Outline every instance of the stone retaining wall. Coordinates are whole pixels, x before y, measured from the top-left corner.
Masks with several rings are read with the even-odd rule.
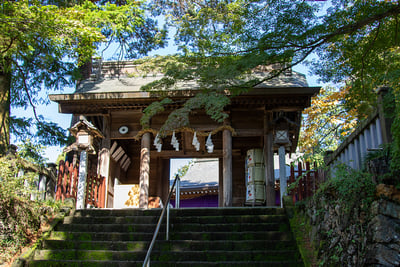
[[[309,224],[308,231],[308,236],[315,250],[318,250],[317,256],[319,261],[322,265],[359,266],[400,266],[400,206],[398,203],[388,199],[379,199],[374,201],[370,207],[362,207],[362,205],[346,210],[339,204],[333,200],[321,199],[318,200],[310,199],[304,205],[300,205],[297,210],[297,216],[305,216],[305,224]]]

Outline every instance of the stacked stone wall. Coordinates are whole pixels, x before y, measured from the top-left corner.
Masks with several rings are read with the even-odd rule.
[[[317,261],[324,266],[400,266],[400,206],[399,202],[387,198],[385,199],[380,197],[368,207],[364,207],[361,205],[356,205],[349,209],[332,199],[310,199],[302,205],[298,205],[296,216],[304,216],[306,221],[308,233],[307,239],[311,241],[313,247],[316,252]]]

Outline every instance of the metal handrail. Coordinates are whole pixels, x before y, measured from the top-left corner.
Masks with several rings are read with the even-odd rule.
[[[160,229],[161,225],[165,212],[166,210],[167,212],[166,233],[166,240],[169,240],[169,203],[176,183],[178,183],[177,185],[176,194],[176,198],[178,205],[177,209],[178,207],[179,209],[179,203],[180,193],[178,188],[180,187],[180,179],[179,175],[176,175],[175,179],[169,193],[168,198],[165,205],[164,206],[162,212],[160,216],[151,242],[149,247],[144,261],[142,267],[146,267],[150,266],[150,256],[156,240],[158,234]]]

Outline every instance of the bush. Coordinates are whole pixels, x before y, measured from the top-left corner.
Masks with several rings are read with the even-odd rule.
[[[32,201],[30,198],[32,193],[38,193],[34,188],[34,179],[37,174],[27,172],[25,173],[21,172],[20,158],[18,156],[12,157],[1,157],[0,160],[0,248],[0,263],[10,261],[11,258],[20,252],[22,248],[30,243],[35,239],[40,232],[41,224],[46,222],[40,219],[45,218],[59,209],[58,203],[47,201]]]
[[[343,164],[336,167],[335,175],[322,184],[314,197],[317,199],[327,197],[327,198],[332,197],[344,205],[346,211],[350,211],[355,205],[360,205],[363,207],[368,208],[374,199],[376,187],[372,179],[372,174],[361,171],[357,171]]]
[[[370,207],[375,198],[375,186],[371,174],[361,171],[356,171],[350,168],[345,165],[341,165],[336,169],[335,176],[328,179],[325,183],[321,184],[320,188],[311,200],[309,204],[313,211],[311,214],[314,216],[313,222],[318,230],[316,233],[318,242],[315,246],[318,251],[318,256],[321,266],[364,266],[367,240],[366,231],[370,217]]]
[[[388,144],[386,145],[382,145],[379,150],[369,152],[366,156],[364,160],[364,167],[367,172],[371,173],[373,178],[374,182],[378,184],[382,183],[384,184],[393,185],[400,188],[400,167],[396,160],[393,159],[396,157],[392,144]]]

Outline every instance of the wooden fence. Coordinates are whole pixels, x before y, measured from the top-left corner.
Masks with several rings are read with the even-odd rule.
[[[364,158],[369,151],[373,151],[379,149],[382,144],[390,143],[392,139],[391,134],[391,129],[392,119],[387,117],[384,105],[383,104],[383,99],[389,89],[385,87],[383,87],[378,90],[379,97],[378,106],[374,113],[369,116],[366,120],[361,123],[359,127],[355,129],[351,135],[343,141],[339,147],[325,158],[325,164],[333,169],[336,166],[340,164],[345,164],[353,169],[360,170],[363,168]],[[330,175],[335,175],[332,171]]]
[[[291,190],[288,190],[290,197],[291,195],[294,203],[295,203],[309,197],[313,196],[317,190],[320,184],[325,181],[325,177],[323,171],[318,169],[316,163],[312,164],[309,162],[301,163],[303,162],[298,162],[297,166],[293,164],[291,165],[290,172],[288,187]],[[310,166],[313,165],[313,168]]]
[[[96,173],[90,172],[88,172],[86,190],[86,205],[90,205],[97,208],[105,208],[105,178],[100,176]]]
[[[77,199],[77,193],[79,174],[79,165],[68,162],[60,161],[59,165],[57,185],[56,194],[56,200],[64,201],[66,198],[70,198]],[[97,208],[105,208],[105,178],[101,177],[94,173],[89,171],[87,175],[86,190],[86,195],[85,206],[90,205]]]

